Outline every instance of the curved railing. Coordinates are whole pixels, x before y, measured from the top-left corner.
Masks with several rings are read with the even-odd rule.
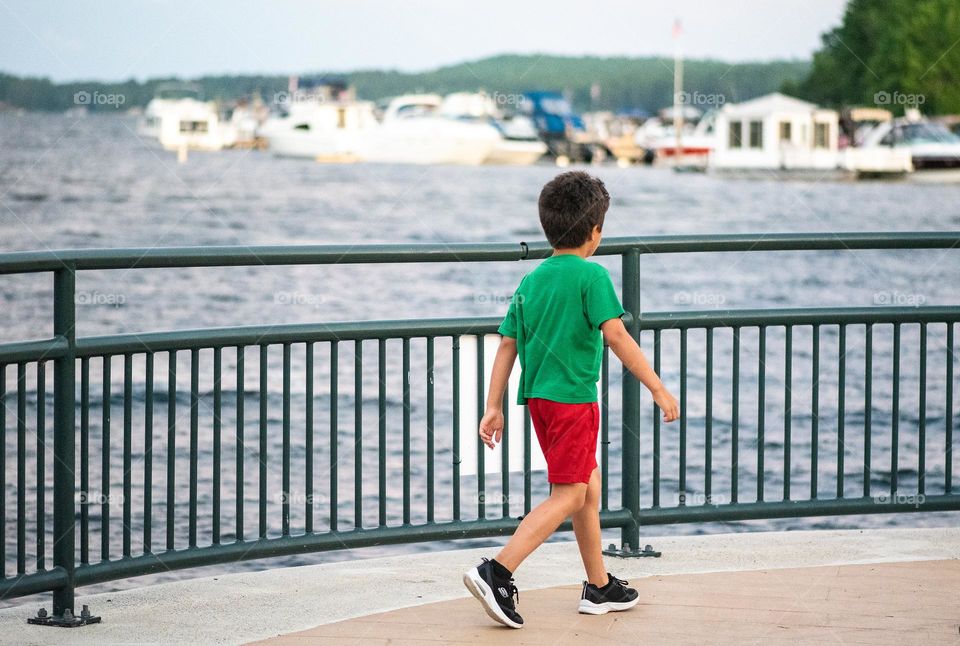
[[[75,587],[180,568],[351,547],[500,535],[511,533],[546,484],[532,477],[531,422],[525,414],[510,414],[494,477],[485,461],[492,458],[475,438],[476,411],[484,404],[485,336],[495,334],[499,318],[431,319],[238,327],[76,337],[75,276],[88,270],[312,264],[505,261],[544,258],[551,252],[546,244],[491,244],[244,247],[48,251],[0,254],[0,274],[51,272],[54,277],[54,337],[0,345],[0,475],[17,473],[15,511],[0,497],[2,544],[0,594],[5,598],[52,590],[55,617],[74,607]],[[636,553],[643,524],[960,509],[952,481],[954,333],[960,306],[688,311],[640,314],[640,258],[663,253],[894,249],[951,249],[960,244],[959,233],[855,233],[636,237],[605,240],[597,254],[621,256],[626,327],[651,352],[658,371],[666,352],[678,360],[682,417],[668,439],[636,380],[611,371],[605,351],[601,379],[602,526],[621,528],[623,553]],[[917,408],[906,421],[900,409],[904,347],[917,374]],[[875,376],[874,356],[890,362],[890,415],[878,422]],[[810,399],[792,401],[800,359],[810,375]],[[943,365],[936,375],[927,369],[931,337],[943,342]],[[775,440],[768,436],[771,405],[782,419]],[[767,387],[769,373],[782,389],[775,399]],[[714,381],[720,374],[731,390],[718,394]],[[730,365],[714,365],[720,344]],[[687,413],[693,400],[703,403],[702,415]],[[861,396],[854,402],[845,395],[852,382]],[[189,388],[178,387],[178,370],[189,378]],[[773,471],[766,457],[780,458]],[[803,436],[794,433],[802,416]],[[719,457],[716,444],[730,449]]]

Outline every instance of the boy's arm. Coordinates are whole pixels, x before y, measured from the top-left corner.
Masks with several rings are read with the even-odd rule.
[[[638,344],[628,332],[620,318],[613,318],[601,323],[600,328],[606,342],[610,348],[623,364],[651,393],[656,404],[660,407],[664,414],[664,422],[671,422],[679,418],[679,407],[676,400],[663,384],[656,373],[650,366]]]
[[[503,399],[511,372],[517,356],[517,346],[515,337],[502,336],[492,368],[491,381],[486,404],[486,409],[480,422],[479,433],[483,442],[491,449],[501,440],[504,422],[503,409]]]

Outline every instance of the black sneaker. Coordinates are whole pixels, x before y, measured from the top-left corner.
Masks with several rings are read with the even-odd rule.
[[[513,578],[506,579],[499,576],[494,572],[493,564],[486,558],[482,558],[482,563],[466,572],[463,577],[464,584],[474,597],[480,601],[489,616],[496,621],[511,628],[522,628],[523,620],[516,610],[514,602],[514,595],[519,600],[518,590],[513,583]]]
[[[608,572],[607,574],[609,579],[607,585],[601,588],[584,581],[581,598],[579,605],[579,612],[584,614],[601,615],[613,611],[622,611],[631,608],[637,604],[639,600],[638,592],[634,589],[627,587],[628,581],[618,579]]]

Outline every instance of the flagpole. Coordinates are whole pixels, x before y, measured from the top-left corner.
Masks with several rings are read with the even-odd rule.
[[[674,107],[673,124],[675,131],[675,146],[674,165],[679,166],[681,162],[682,146],[682,132],[684,120],[682,110],[684,105],[682,101],[683,75],[683,59],[680,44],[681,24],[680,20],[676,18],[673,29],[674,47]]]

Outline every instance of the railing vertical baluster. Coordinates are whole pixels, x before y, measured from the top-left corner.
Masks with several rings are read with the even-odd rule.
[[[953,437],[953,405],[954,383],[954,323],[948,321],[947,326],[946,356],[945,429],[945,453],[944,486],[946,495],[952,493],[952,469]]]
[[[132,439],[133,355],[127,352],[124,356],[124,395],[123,450],[123,504],[122,513],[123,521],[122,544],[122,555],[128,558],[131,554],[132,512]]]
[[[736,326],[733,330],[732,345],[732,383],[731,402],[732,408],[731,417],[731,503],[738,503],[738,497],[739,428],[740,370],[740,328]]]
[[[45,570],[45,541],[46,535],[45,492],[45,450],[46,444],[45,439],[46,422],[45,418],[46,400],[46,391],[45,384],[46,378],[45,361],[41,360],[36,363],[36,391],[37,397],[36,420],[36,434],[37,438],[36,453],[36,471],[37,475],[36,492],[37,497],[36,512],[36,560],[37,570]]]
[[[623,549],[637,550],[639,546],[640,508],[639,484],[640,454],[640,429],[641,401],[640,382],[632,376],[628,369],[622,368],[622,508],[630,512],[632,520],[621,528],[621,541]],[[624,309],[631,317],[627,329],[633,339],[639,344],[641,331],[640,250],[634,247],[622,255],[622,292]]]
[[[331,456],[337,456],[340,434],[340,342],[330,341],[330,436]],[[359,422],[359,413],[353,429],[353,522],[356,529],[363,527],[363,427]],[[339,471],[336,464],[332,462],[331,475],[336,472],[337,476],[330,475],[330,505],[331,518],[336,518],[340,495],[337,485],[339,478]],[[363,372],[358,364],[357,373],[362,376]],[[359,380],[356,385],[360,388]]]
[[[152,551],[152,490],[153,484],[152,471],[154,387],[154,356],[153,352],[147,352],[145,359],[145,392],[144,415],[144,452],[143,461],[144,465],[143,482],[144,509],[143,532],[143,552],[149,555]],[[86,455],[85,450],[82,455]]]
[[[170,350],[168,354],[168,379],[167,398],[168,402],[167,415],[167,439],[166,516],[166,550],[174,550],[175,508],[176,493],[175,486],[176,432],[177,374],[177,350]]]
[[[305,533],[313,533],[313,477],[314,419],[314,345],[311,341],[305,344],[305,438],[305,501]],[[331,387],[330,392],[330,405],[334,407],[335,388]],[[331,359],[335,352],[334,347],[338,344],[334,340],[331,345]]]
[[[900,323],[895,323],[893,335],[893,370],[891,428],[890,488],[891,501],[893,500],[898,488],[899,436],[900,398],[899,394],[901,327]]]
[[[713,328],[706,328],[706,364],[705,369],[706,373],[705,394],[706,403],[705,408],[705,448],[704,491],[706,502],[712,504],[712,427],[713,415],[712,411],[713,387]]]
[[[680,414],[679,441],[679,484],[679,504],[682,506],[686,504],[687,492],[686,480],[687,462],[687,405],[688,339],[688,328],[682,328],[680,332]]]
[[[410,411],[411,407],[410,396],[410,340],[407,336],[402,341],[402,404],[403,408],[402,417],[402,457],[403,479],[403,524],[410,524],[410,505],[411,491],[410,482],[411,478],[410,465]]]
[[[85,565],[90,562],[90,359],[84,357],[80,362],[80,562]]]
[[[502,400],[502,408],[504,411],[504,421],[501,439],[501,487],[502,517],[509,517],[510,513],[509,453],[509,447],[508,443],[509,435],[509,389],[505,389]]]
[[[819,369],[820,337],[820,325],[814,325],[812,332],[812,369],[811,378],[812,382],[811,403],[811,470],[810,499],[816,499],[818,495],[818,472],[819,466],[818,462],[819,444],[818,428],[819,422]]]
[[[434,522],[434,405],[434,337],[430,336],[426,338],[427,366],[426,398],[427,412],[426,422],[427,440],[427,522]]]
[[[221,509],[221,444],[222,422],[221,418],[222,410],[222,352],[220,347],[214,347],[213,352],[213,446],[212,521],[212,540],[213,544],[219,544],[221,531],[220,523]]]
[[[792,345],[793,327],[788,324],[785,328],[785,352],[784,407],[784,434],[783,457],[784,478],[783,483],[783,500],[790,500],[791,478],[791,451],[792,399]]]
[[[282,380],[282,482],[281,509],[281,532],[283,536],[288,536],[290,532],[290,399],[291,381],[290,377],[291,363],[291,347],[290,343],[284,343],[282,350],[283,371]]]
[[[191,349],[190,405],[190,433],[189,464],[189,500],[188,543],[189,547],[196,547],[197,543],[198,476],[199,412],[199,349]]]
[[[765,384],[766,370],[765,366],[766,344],[766,327],[761,325],[759,329],[758,348],[758,394],[757,423],[757,463],[756,502],[763,502],[764,498],[765,473],[764,469],[765,437],[764,417],[765,413]]]
[[[872,406],[872,376],[873,328],[872,324],[866,324],[865,335],[865,356],[864,415],[864,442],[863,465],[863,497],[869,497],[871,492],[871,428]]]
[[[110,495],[111,439],[110,435],[111,417],[111,355],[103,356],[102,377],[102,422],[101,479],[101,489],[100,493],[101,505],[101,561],[109,561],[110,545]]]
[[[330,531],[337,531],[338,527],[338,435],[339,431],[338,396],[339,346],[338,342],[332,342],[330,348],[330,388],[329,433],[330,441],[329,492],[329,519]],[[360,353],[362,343],[358,340],[355,345],[355,352]],[[356,361],[358,373],[360,371],[360,359],[358,353]],[[355,386],[360,387],[362,382],[358,380]]]
[[[244,433],[245,371],[245,348],[241,346],[236,346],[236,426],[235,430],[236,440],[235,465],[236,494],[235,507],[236,525],[235,530],[236,542],[244,541],[244,454],[245,450]]]
[[[924,322],[920,328],[919,398],[918,443],[918,492],[921,496],[925,494],[925,486],[926,468],[925,464],[926,440],[926,416],[927,340],[927,326]]]
[[[846,364],[846,324],[839,324],[838,357],[838,402],[837,425],[837,482],[836,497],[841,500],[844,496],[845,440],[845,386]]]
[[[661,463],[661,413],[654,402],[653,407],[653,423],[652,476],[653,480],[652,485],[652,507],[660,507],[660,485]],[[657,374],[661,374],[662,346],[661,330],[659,328],[654,331],[654,369]]]
[[[362,440],[363,401],[362,388],[363,373],[362,368],[362,340],[356,339],[354,346],[355,354],[354,361],[355,365],[354,376],[354,423],[355,445],[354,449],[355,461],[360,462],[362,458],[361,444]],[[362,511],[362,496],[356,494],[363,493],[359,491],[363,481],[357,480],[355,484],[355,521],[361,517]],[[336,532],[335,524],[332,519],[330,528]],[[356,468],[354,473],[360,473]],[[332,500],[337,501],[334,495]]]
[[[532,491],[531,484],[531,439],[532,423],[528,407],[523,405],[524,452],[524,514],[529,513],[531,506]],[[606,492],[606,487],[603,488],[604,492]],[[606,472],[603,477],[606,478]]]
[[[268,401],[269,397],[268,380],[268,345],[262,343],[259,347],[259,472],[259,527],[258,535],[262,539],[267,537],[267,507],[268,485],[267,481],[268,471],[267,467],[268,457]]]
[[[455,334],[452,338],[452,421],[452,470],[453,474],[452,481],[452,514],[453,520],[460,520],[460,508],[461,504],[460,485],[460,384],[460,336]]]
[[[55,617],[63,617],[66,610],[74,610],[75,596],[76,477],[74,471],[75,467],[76,345],[75,329],[76,324],[75,267],[64,266],[54,272],[54,302],[53,333],[67,341],[67,352],[61,357],[54,360],[53,481],[53,537],[53,565],[66,573],[67,583],[53,593],[53,613]],[[0,452],[5,451],[5,444],[0,441]],[[5,569],[0,561],[0,572]]]
[[[485,410],[485,392],[484,335],[476,335],[477,348],[476,353],[476,372],[477,386],[476,391],[477,419],[478,423]],[[478,519],[482,520],[486,518],[485,501],[485,445],[477,438],[477,509]]]
[[[20,361],[17,365],[17,462],[18,469],[17,474],[17,574],[25,574],[26,554],[26,400],[26,364]]]
[[[0,362],[0,528],[4,529],[0,533],[0,579],[6,578],[6,553],[7,549],[6,530],[6,435],[6,365]]]
[[[601,377],[601,426],[600,430],[601,440],[601,510],[609,510],[609,479],[608,474],[609,464],[609,347],[604,343],[602,356]],[[529,471],[529,467],[525,462],[525,474]]]
[[[387,502],[386,471],[386,454],[387,450],[386,435],[386,339],[380,339],[378,343],[378,373],[379,377],[378,386],[378,442],[379,446],[378,457],[378,480],[379,526],[386,526],[387,522],[386,515]]]

